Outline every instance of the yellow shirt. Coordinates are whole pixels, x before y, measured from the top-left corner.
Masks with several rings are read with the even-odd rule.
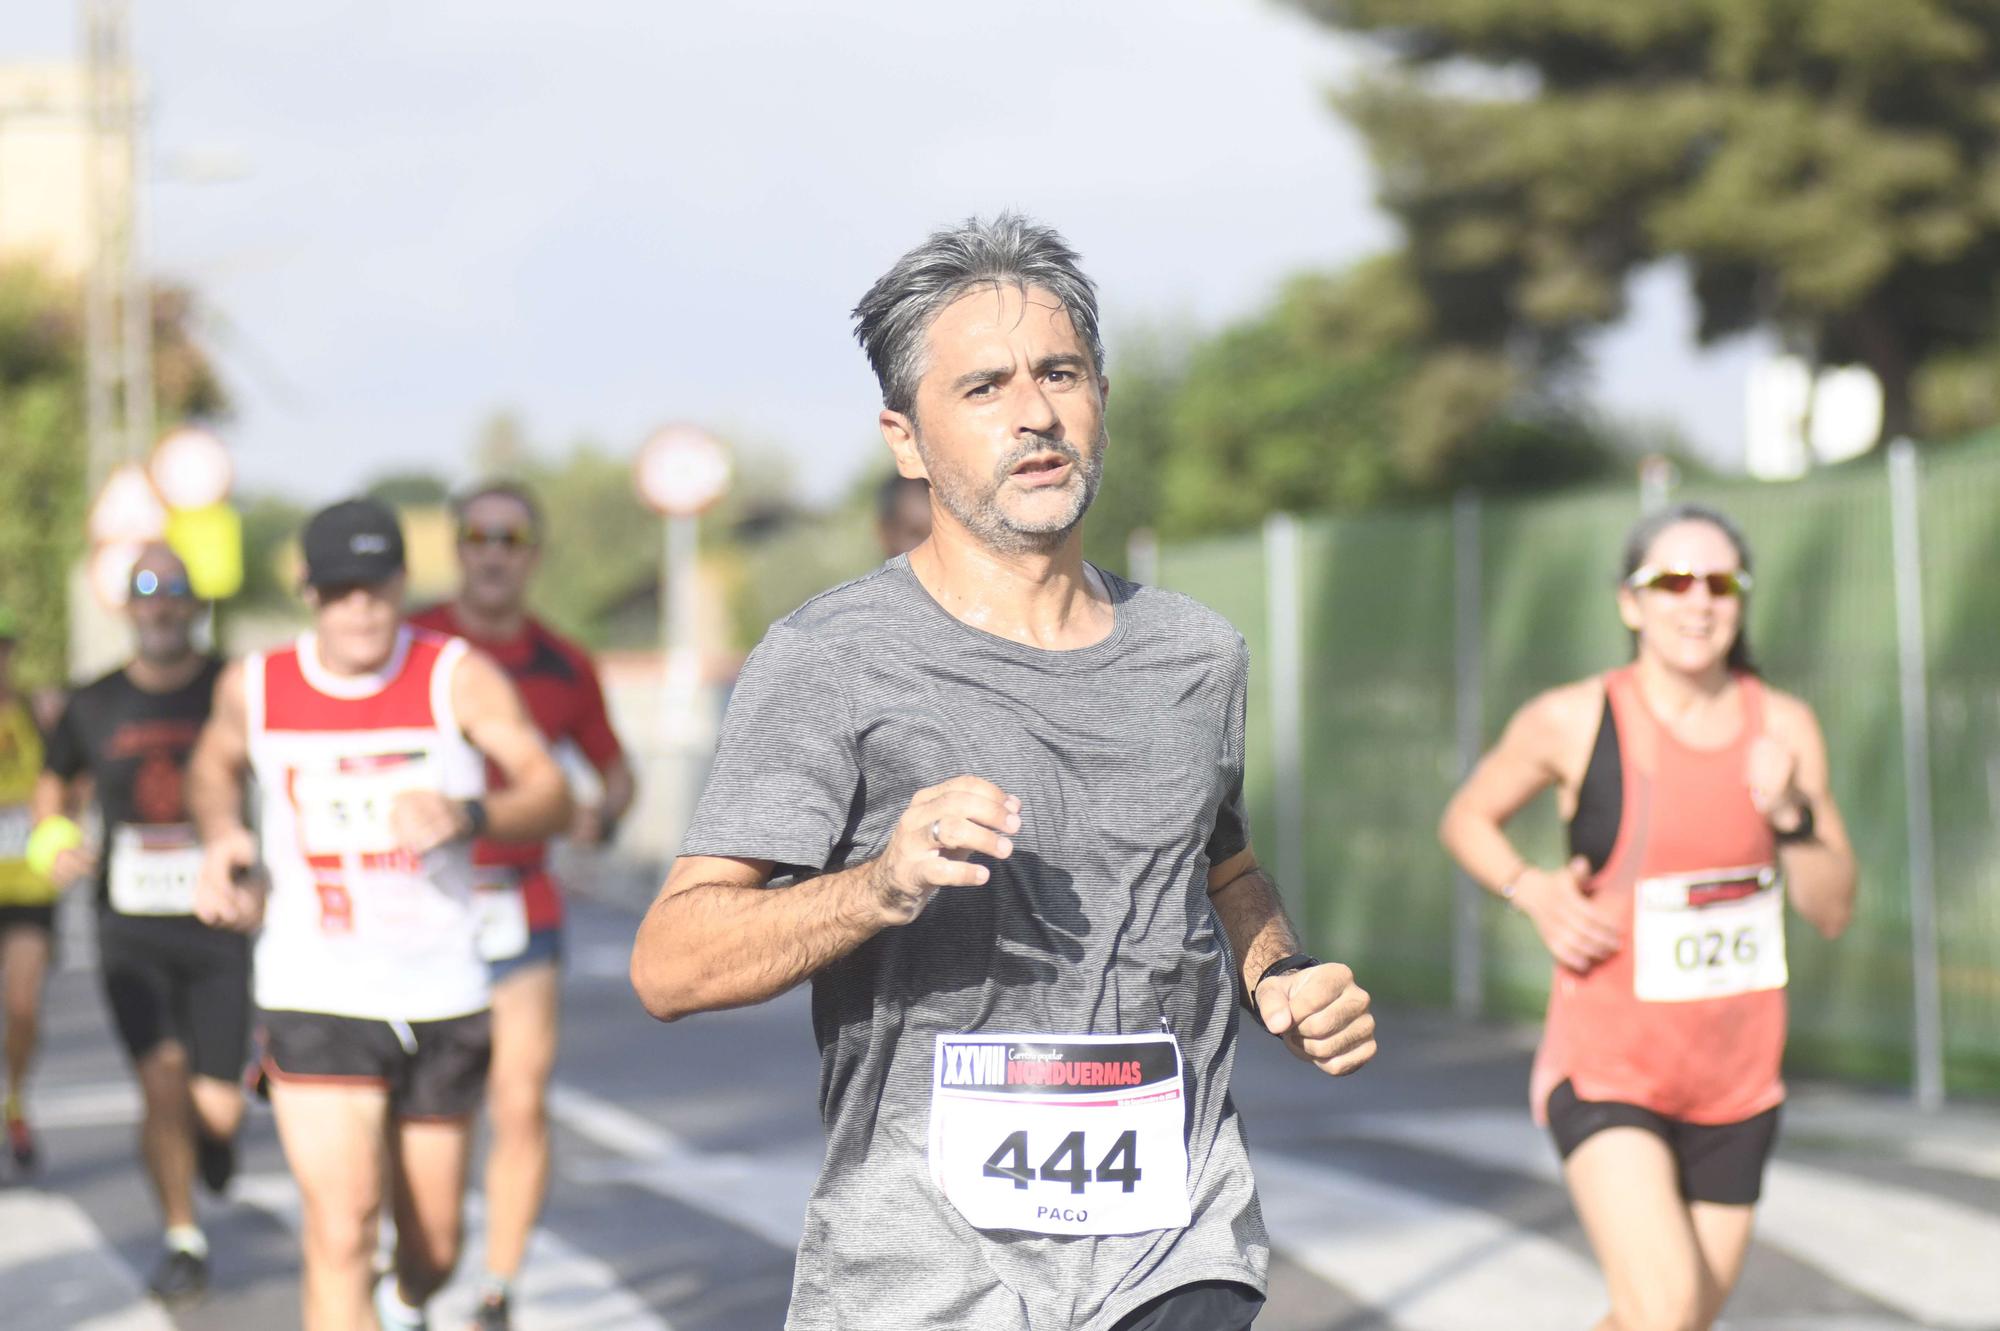
[[[0,906],[48,904],[56,899],[57,890],[51,881],[30,871],[24,859],[26,841],[32,826],[29,807],[34,787],[42,769],[44,753],[42,739],[25,706],[17,699],[0,706]]]

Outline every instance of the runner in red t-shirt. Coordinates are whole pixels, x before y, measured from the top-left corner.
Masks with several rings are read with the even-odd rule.
[[[546,1098],[558,1040],[563,903],[558,885],[547,867],[547,843],[480,844],[474,851],[487,890],[480,894],[489,918],[485,937],[493,982],[493,1054],[488,1091],[493,1131],[486,1172],[487,1278],[476,1322],[479,1331],[502,1331],[509,1326],[511,1289],[543,1201],[550,1162]],[[525,609],[526,590],[539,561],[541,510],[531,494],[519,486],[494,482],[456,500],[461,585],[455,600],[416,614],[413,623],[466,638],[505,668],[550,744],[572,743],[600,774],[603,796],[595,805],[578,801],[570,839],[594,847],[609,841],[634,795],[633,775],[610,725],[597,675],[586,652],[537,622]]]

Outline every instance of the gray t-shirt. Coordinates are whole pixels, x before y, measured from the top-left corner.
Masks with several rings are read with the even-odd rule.
[[[1108,576],[1116,625],[1101,643],[1067,652],[1037,649],[970,628],[942,609],[899,557],[873,573],[818,597],[773,627],[746,664],[729,709],[714,767],[681,853],[772,860],[799,877],[839,870],[876,857],[916,791],[967,773],[992,781],[1022,802],[1015,852],[982,887],[944,888],[913,923],[885,930],[812,979],[828,1152],[806,1216],[789,1321],[790,1331],[1062,1331],[1107,1328],[1145,1301],[1195,1280],[1233,1280],[1263,1288],[1269,1247],[1229,1086],[1239,983],[1229,948],[1207,894],[1207,870],[1248,844],[1241,790],[1247,649],[1226,620],[1185,597]],[[1054,1236],[972,1229],[931,1180],[925,1152],[936,1034],[977,1032],[1123,1034],[1164,1031],[1178,1038],[1187,1081],[1190,1226],[1123,1236]]]

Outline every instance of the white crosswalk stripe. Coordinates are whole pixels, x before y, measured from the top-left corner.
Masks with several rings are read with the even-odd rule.
[[[1757,1218],[1756,1241],[1781,1250],[1891,1308],[1937,1327],[1991,1330],[2000,1324],[2000,1264],[1963,1261],[1963,1253],[2000,1253],[2000,1218],[1943,1198],[1790,1160],[1772,1160]],[[1356,1138],[1390,1141],[1503,1171],[1560,1180],[1560,1167],[1548,1137],[1523,1114],[1507,1111],[1471,1110],[1368,1116],[1343,1122],[1342,1133]]]
[[[1607,1306],[1602,1281],[1591,1264],[1563,1245],[1483,1211],[1438,1200],[1306,1160],[1258,1151],[1253,1157],[1265,1218],[1275,1245],[1308,1270],[1361,1298],[1407,1331],[1533,1331],[1590,1325]]]
[[[138,1123],[141,1111],[141,1099],[137,1086],[129,1079],[112,1082],[95,1082],[48,1088],[36,1087],[31,1094],[29,1107],[35,1121],[47,1128],[68,1128],[124,1125]]]
[[[1486,1212],[1298,1155],[1257,1151],[1254,1161],[1274,1244],[1301,1266],[1373,1307],[1406,1331],[1586,1325],[1605,1307],[1601,1277],[1578,1250]],[[1786,1253],[1914,1321],[1967,1330],[2000,1326],[2000,1265],[1965,1261],[1965,1253],[2000,1252],[2000,1217],[1933,1195],[1790,1159],[1772,1163],[1756,1242]],[[821,1155],[817,1138],[749,1154],[701,1150],[649,1117],[568,1084],[552,1088],[550,1113],[560,1127],[614,1159],[569,1159],[563,1180],[574,1185],[617,1181],[673,1199],[787,1250],[795,1246]],[[74,1203],[33,1190],[0,1193],[0,1283],[14,1288],[30,1270],[50,1324],[104,1331],[167,1331],[172,1323],[144,1297],[139,1277]],[[1553,1147],[1523,1114],[1508,1110],[1447,1110],[1349,1117],[1337,1125],[1343,1139],[1385,1142],[1553,1183],[1561,1178]],[[560,1331],[599,1327],[672,1331],[603,1263],[541,1229],[532,1241],[519,1296],[541,1326]],[[128,1082],[102,1082],[50,1090],[37,1097],[36,1108],[48,1127],[104,1126],[136,1121],[138,1097]],[[289,1177],[273,1173],[239,1178],[235,1196],[297,1227],[297,1197]],[[472,1281],[462,1276],[433,1303],[441,1327],[470,1314]],[[1870,1331],[1891,1323],[1865,1317],[1814,1320],[1814,1331]],[[1769,1319],[1725,1322],[1728,1331],[1790,1331],[1791,1322]],[[468,1236],[466,1252],[479,1252],[477,1233]],[[477,1228],[476,1196],[468,1220]]]
[[[80,1208],[67,1198],[24,1188],[0,1192],[0,1288],[6,1291],[4,1315],[8,1326],[70,1328],[76,1331],[174,1331],[169,1317],[145,1296],[139,1279]]]
[[[535,1230],[515,1293],[516,1320],[546,1331],[673,1331],[672,1326],[621,1284],[609,1266],[585,1254],[546,1229]],[[240,1176],[231,1189],[237,1198],[283,1221],[295,1233],[299,1226],[299,1197],[290,1175],[273,1173]],[[463,1260],[455,1278],[433,1298],[428,1309],[432,1326],[461,1327],[471,1318],[477,1294],[474,1263]],[[464,1253],[476,1254],[483,1249],[483,1209],[478,1194],[468,1196]]]
[[[763,1151],[756,1156],[696,1151],[667,1130],[609,1101],[570,1086],[557,1085],[550,1092],[550,1112],[555,1121],[604,1150],[625,1158],[631,1164],[595,1175],[643,1187],[719,1217],[788,1250],[797,1247],[807,1202],[820,1165],[821,1149],[817,1142],[802,1143],[789,1150]],[[586,1172],[572,1169],[571,1176],[584,1177]]]

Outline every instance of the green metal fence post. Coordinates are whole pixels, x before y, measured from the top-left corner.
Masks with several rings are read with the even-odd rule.
[[[1477,494],[1466,490],[1457,496],[1453,505],[1455,728],[1460,779],[1468,775],[1481,755],[1484,733],[1481,658],[1481,585],[1480,506]],[[1454,1010],[1462,1017],[1476,1017],[1483,1011],[1484,971],[1482,915],[1484,891],[1462,871],[1457,871],[1453,937],[1452,993]]]
[[[1263,527],[1268,626],[1268,676],[1274,767],[1275,862],[1281,894],[1301,933],[1310,936],[1311,926],[1304,913],[1309,897],[1304,849],[1303,656],[1299,575],[1299,538],[1296,520],[1289,514],[1270,514]]]
[[[1887,450],[1906,798],[1913,989],[1913,1093],[1919,1107],[1937,1110],[1944,1102],[1944,1069],[1938,935],[1936,922],[1934,833],[1931,798],[1927,663],[1922,595],[1917,463],[1915,447],[1908,439],[1897,439]]]

